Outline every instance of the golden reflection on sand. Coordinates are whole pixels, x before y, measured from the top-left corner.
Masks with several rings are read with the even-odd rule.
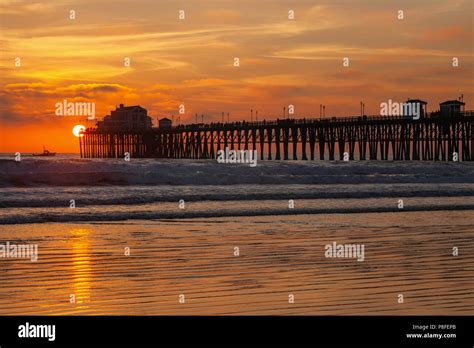
[[[86,228],[76,228],[70,231],[73,238],[71,241],[72,259],[73,264],[72,267],[72,274],[73,282],[72,287],[75,298],[77,309],[85,309],[90,306],[86,305],[90,302],[90,294],[92,275],[90,251],[90,236],[91,230]]]

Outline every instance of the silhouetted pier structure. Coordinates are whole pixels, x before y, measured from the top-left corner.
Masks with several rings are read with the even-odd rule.
[[[128,131],[87,129],[79,139],[81,158],[123,158],[127,151],[131,157],[206,159],[215,158],[219,149],[256,149],[261,160],[267,159],[284,160],[295,159],[308,160],[343,159],[346,151],[350,160],[409,160],[452,161],[454,151],[458,154],[459,161],[474,161],[474,111],[464,111],[458,114],[447,117],[434,114],[428,115],[417,120],[402,116],[367,116],[344,118],[318,119],[283,119],[271,121],[198,124],[182,125],[166,128],[153,128],[146,130]]]

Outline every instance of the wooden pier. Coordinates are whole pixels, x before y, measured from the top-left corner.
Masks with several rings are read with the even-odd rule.
[[[345,152],[349,160],[409,160],[452,161],[454,152],[461,161],[474,161],[474,111],[465,111],[457,115],[448,117],[432,115],[416,120],[405,117],[366,116],[345,118],[319,119],[288,119],[272,121],[199,124],[182,125],[168,128],[155,128],[139,131],[103,131],[92,128],[87,129],[79,139],[81,158],[122,158],[128,152],[132,158],[168,158],[209,159],[216,158],[217,150],[227,148],[231,150],[244,149],[251,150],[256,149],[260,159],[279,160],[299,159],[304,160],[343,160]]]

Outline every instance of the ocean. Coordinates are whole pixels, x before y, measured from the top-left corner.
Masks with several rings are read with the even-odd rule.
[[[118,159],[80,159],[77,155],[65,154],[49,158],[23,157],[21,162],[14,162],[12,155],[0,155],[0,244],[38,245],[38,260],[0,256],[1,281],[0,294],[0,315],[212,315],[378,315],[426,314],[449,315],[474,315],[474,163],[365,161],[259,161],[255,168],[242,164],[219,164],[214,160]],[[327,247],[334,244],[362,246],[365,254],[362,262],[353,257],[327,257]]]

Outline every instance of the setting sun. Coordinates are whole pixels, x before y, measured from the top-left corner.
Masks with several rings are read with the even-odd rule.
[[[86,129],[86,127],[82,125],[77,125],[73,127],[72,133],[77,137],[81,137],[84,135],[80,133],[82,132],[82,131]]]

